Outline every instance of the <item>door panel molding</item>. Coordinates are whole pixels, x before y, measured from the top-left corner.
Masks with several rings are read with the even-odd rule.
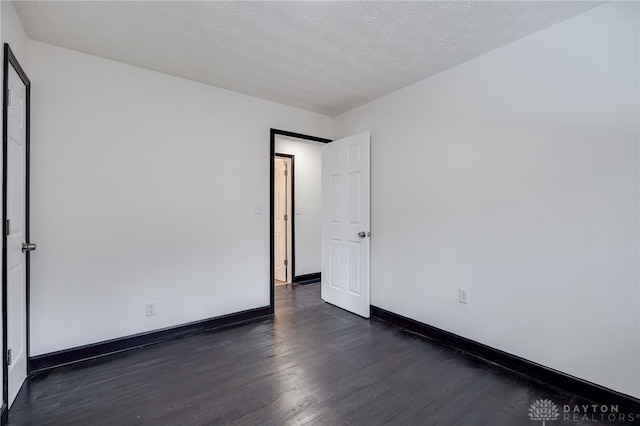
[[[2,241],[3,252],[2,273],[2,359],[3,381],[2,385],[3,403],[8,405],[9,393],[7,348],[8,342],[7,268],[7,241],[6,228],[8,197],[8,115],[9,111],[8,104],[8,96],[10,67],[13,68],[25,86],[25,184],[25,210],[24,237],[26,242],[30,242],[30,229],[29,225],[30,209],[29,192],[30,176],[30,101],[31,83],[29,79],[10,48],[9,44],[5,43],[4,48],[3,75],[3,160],[2,217],[3,236]],[[25,297],[26,301],[25,314],[26,339],[25,344],[27,377],[29,372],[30,337],[29,329],[30,307],[29,301],[30,287],[30,255],[28,251],[25,256]]]
[[[370,134],[368,131],[334,141],[322,148],[322,261],[321,272],[324,279],[321,285],[321,296],[324,301],[366,318],[370,316]]]

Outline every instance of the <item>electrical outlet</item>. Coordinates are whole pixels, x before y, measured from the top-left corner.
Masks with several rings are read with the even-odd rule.
[[[469,291],[468,289],[460,288],[459,291],[459,302],[463,304],[468,304],[469,302]]]
[[[146,316],[155,316],[156,314],[156,302],[150,302],[146,303]]]

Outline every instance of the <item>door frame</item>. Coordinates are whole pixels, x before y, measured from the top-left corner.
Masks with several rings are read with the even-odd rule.
[[[324,138],[271,128],[270,131],[270,154],[269,158],[270,176],[270,274],[269,278],[270,298],[270,313],[275,315],[275,272],[274,268],[275,254],[275,240],[274,236],[275,226],[275,196],[274,192],[275,176],[275,167],[274,163],[275,153],[275,142],[276,136],[282,136],[291,137],[308,141],[326,143],[332,142],[332,140]],[[295,257],[295,245],[292,248],[292,265]],[[295,233],[292,221],[292,245]],[[292,282],[295,277],[292,270]],[[294,185],[292,180],[292,190]],[[293,205],[293,195],[292,197],[292,207]]]
[[[288,201],[287,210],[286,214],[288,215],[287,228],[287,241],[288,245],[287,250],[287,255],[290,251],[291,255],[288,258],[289,262],[287,270],[287,281],[293,284],[295,273],[295,222],[294,215],[295,195],[295,156],[289,154],[275,153],[274,157],[286,158],[290,160],[290,169],[288,170],[291,184],[287,189],[288,194],[285,195]],[[274,215],[274,222],[275,220],[275,213]]]
[[[4,228],[7,218],[7,181],[8,175],[7,170],[8,160],[7,156],[8,146],[8,104],[9,65],[13,67],[24,84],[26,89],[25,146],[25,238],[26,242],[30,241],[30,124],[30,104],[31,82],[17,60],[8,43],[4,43],[3,77],[3,168],[2,173],[3,177],[2,190],[2,246],[3,250],[2,257],[2,344],[3,351],[2,356],[3,381],[2,385],[3,405],[8,403],[8,371],[7,356],[8,334],[7,322],[8,318],[7,289],[7,236]],[[27,378],[30,373],[30,255],[28,250],[25,255],[25,280],[26,314],[25,320],[26,334],[26,358]],[[5,416],[9,411],[4,411]]]

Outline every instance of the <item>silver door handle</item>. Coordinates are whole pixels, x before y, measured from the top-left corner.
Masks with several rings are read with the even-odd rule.
[[[358,234],[359,237],[361,238],[370,237],[371,233],[370,232],[360,231]]]
[[[35,243],[29,243],[23,242],[22,245],[22,252],[30,252],[36,250],[37,247]]]

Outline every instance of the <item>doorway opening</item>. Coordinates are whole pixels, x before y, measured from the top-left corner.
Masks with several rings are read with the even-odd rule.
[[[270,301],[271,314],[275,313],[275,284],[288,283],[292,285],[305,284],[320,281],[321,179],[321,153],[323,144],[332,140],[281,130],[271,129],[270,138]],[[289,204],[284,204],[282,193],[277,194],[277,187],[281,188],[287,183],[282,168],[287,164],[276,160],[289,158],[291,162],[286,177],[291,179],[287,187],[290,192]],[[283,174],[276,178],[276,171]]]

